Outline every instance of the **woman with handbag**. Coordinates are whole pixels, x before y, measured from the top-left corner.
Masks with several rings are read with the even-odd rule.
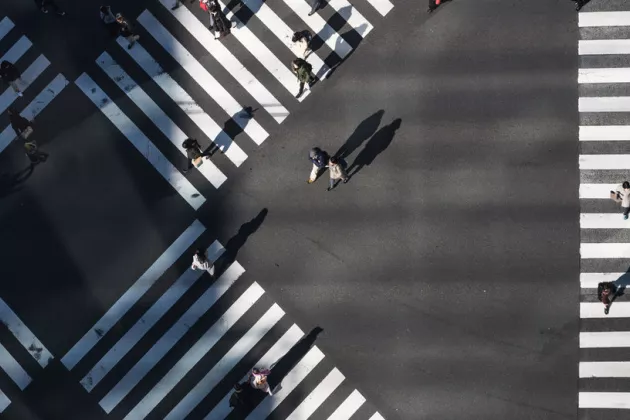
[[[272,372],[268,369],[263,369],[253,368],[249,376],[249,380],[252,387],[267,393],[270,395],[273,395],[269,385],[267,381],[267,377]]]
[[[32,122],[27,119],[23,117],[13,108],[9,106],[8,111],[9,119],[11,126],[17,135],[19,135],[22,139],[27,140],[33,132]],[[34,143],[33,141],[30,142]]]

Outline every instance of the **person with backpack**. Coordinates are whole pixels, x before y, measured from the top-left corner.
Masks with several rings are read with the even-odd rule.
[[[615,285],[611,282],[602,282],[598,284],[598,298],[605,306],[604,312],[607,316],[609,313],[610,306],[615,295]]]
[[[252,387],[253,388],[269,394],[270,396],[273,395],[272,391],[267,380],[268,375],[272,372],[268,369],[261,369],[254,367],[249,375],[249,380]]]
[[[308,84],[309,89],[312,87],[316,80],[314,75],[312,75],[312,65],[303,59],[297,58],[292,61],[292,70],[296,75],[299,82],[299,90],[296,96],[297,99],[303,94],[304,88],[305,83]]]
[[[320,172],[326,168],[330,158],[327,152],[323,151],[319,147],[315,147],[309,151],[309,159],[313,165],[309,178],[307,182],[310,184],[314,182],[317,178]]]
[[[215,39],[219,39],[223,38],[231,33],[231,23],[223,12],[218,4],[212,1],[209,6],[210,22],[209,29],[213,31],[215,35]]]
[[[140,37],[134,33],[133,28],[130,22],[119,12],[115,17],[117,22],[119,26],[119,34],[123,37],[129,42],[128,49],[131,49],[134,45],[139,39]]]
[[[188,164],[187,168],[183,170],[183,173],[187,173],[191,168],[201,166],[202,162],[202,158],[210,159],[210,158],[206,153],[202,152],[200,145],[196,139],[188,138],[182,143],[182,147],[185,149],[187,156],[188,160]]]
[[[200,249],[197,249],[193,256],[193,261],[191,265],[191,269],[196,270],[204,270],[209,272],[210,276],[214,276],[214,265],[210,263],[210,262],[207,256],[207,253]]]
[[[346,165],[344,160],[334,157],[330,157],[329,161],[327,166],[329,171],[330,177],[329,186],[326,191],[330,191],[335,188],[339,180],[343,180],[343,183],[348,183],[349,177],[344,169]]]
[[[4,82],[10,85],[17,95],[21,97],[23,94],[20,88],[20,84],[24,84],[24,82],[21,78],[21,73],[14,64],[6,60],[5,60],[0,63],[0,79]]]
[[[610,195],[611,199],[617,202],[621,205],[624,220],[628,219],[630,212],[630,182],[625,181],[617,187],[615,191],[610,191]]]

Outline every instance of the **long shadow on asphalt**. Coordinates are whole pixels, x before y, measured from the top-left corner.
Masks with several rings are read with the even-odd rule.
[[[375,158],[387,148],[391,143],[398,129],[400,128],[402,120],[398,118],[388,125],[383,127],[373,135],[364,148],[355,159],[348,169],[348,175],[351,177],[358,173],[363,167],[371,165]]]
[[[29,166],[13,174],[0,174],[0,199],[20,190],[21,188],[17,188],[20,184],[27,180],[32,174],[34,170],[34,165],[29,165]]]
[[[384,114],[384,110],[379,110],[360,123],[355,130],[346,141],[333,156],[339,158],[346,158],[351,154],[369,138],[375,133],[381,123],[382,117]]]
[[[254,219],[242,225],[239,229],[238,233],[229,240],[225,246],[225,252],[222,257],[216,268],[217,276],[221,273],[234,262],[239,250],[246,242],[250,235],[251,235],[258,230],[265,218],[268,212],[267,208],[263,208]]]

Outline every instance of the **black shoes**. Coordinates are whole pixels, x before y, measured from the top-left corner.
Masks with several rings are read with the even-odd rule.
[[[607,306],[604,311],[604,312],[607,316],[609,313],[609,307]]]

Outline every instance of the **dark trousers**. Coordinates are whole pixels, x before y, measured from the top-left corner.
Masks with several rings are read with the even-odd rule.
[[[315,13],[321,6],[322,2],[322,0],[313,0],[312,6],[311,10],[309,14],[311,15]]]
[[[202,157],[202,158],[210,155],[210,153],[209,151],[203,152],[199,149],[197,149],[197,153],[198,152],[200,157]],[[193,160],[194,159],[189,159],[188,161],[188,165],[185,171],[186,172],[193,168],[194,167]]]
[[[623,213],[624,216],[628,216],[630,213],[630,207],[622,207]]]
[[[307,82],[300,81],[299,84],[299,89],[298,96],[300,96],[303,92],[305,83],[309,83],[308,84],[310,88],[315,81],[315,78],[311,73]]]

